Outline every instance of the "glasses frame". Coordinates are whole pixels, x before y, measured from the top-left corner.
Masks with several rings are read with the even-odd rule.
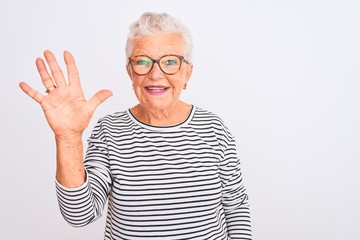
[[[158,60],[154,59],[147,55],[138,55],[131,57],[128,58],[129,62],[130,65],[135,74],[142,76],[146,75],[149,73],[150,73],[154,66],[154,63],[157,63],[160,69],[164,74],[168,75],[172,75],[176,74],[180,70],[182,66],[182,62],[184,61],[185,63],[189,64],[189,63],[185,58],[184,56],[173,54],[162,55]],[[166,73],[162,68],[160,62],[161,59],[169,56],[175,56],[179,58],[180,60],[180,64],[178,70],[174,73]],[[135,57],[145,57],[149,58],[152,62],[152,64],[148,72],[144,74],[140,74],[135,71],[133,67],[132,61],[133,60],[131,59]]]

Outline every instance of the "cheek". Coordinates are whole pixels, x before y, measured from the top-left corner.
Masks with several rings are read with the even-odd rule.
[[[131,79],[133,83],[134,88],[136,86],[142,85],[141,84],[144,80],[143,81],[143,77],[139,76],[133,76],[133,78]]]
[[[174,76],[170,78],[168,78],[168,81],[171,87],[177,91],[180,91],[180,88],[181,90],[185,82],[185,77],[182,75],[177,75],[179,76]]]
[[[182,73],[181,71],[181,75],[178,80],[178,83],[182,88],[184,84],[187,83],[188,79],[189,78],[188,73],[187,71],[183,71]]]

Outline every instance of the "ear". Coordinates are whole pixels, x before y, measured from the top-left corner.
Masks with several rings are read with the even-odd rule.
[[[191,63],[189,63],[186,70],[185,74],[186,74],[185,78],[185,82],[183,88],[183,90],[186,90],[187,89],[188,81],[189,81],[192,74],[193,66],[193,64]]]
[[[186,82],[188,82],[192,74],[193,66],[193,64],[191,63],[189,63],[186,70]]]
[[[131,80],[133,81],[133,72],[129,63],[128,65],[127,63],[126,68],[127,72]]]

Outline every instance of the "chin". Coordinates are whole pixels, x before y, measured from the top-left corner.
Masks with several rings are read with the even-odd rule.
[[[171,102],[164,102],[164,100],[159,100],[161,101],[154,101],[143,104],[142,104],[145,109],[154,110],[158,111],[163,110],[170,108],[175,104]]]

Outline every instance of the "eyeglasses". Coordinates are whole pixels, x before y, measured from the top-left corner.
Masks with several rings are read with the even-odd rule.
[[[140,55],[134,56],[129,58],[129,62],[133,71],[137,74],[142,76],[148,74],[152,69],[154,65],[154,63],[157,63],[163,73],[170,75],[176,74],[180,69],[183,61],[188,64],[189,63],[184,57],[179,55],[169,54],[170,55],[165,55],[160,58],[161,59],[156,60],[146,55]]]

